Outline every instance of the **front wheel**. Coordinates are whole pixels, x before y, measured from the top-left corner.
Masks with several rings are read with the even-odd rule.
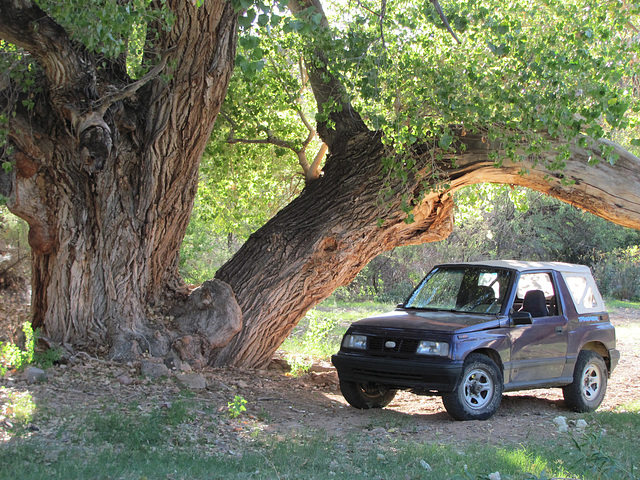
[[[462,375],[453,392],[447,392],[442,395],[442,400],[445,408],[451,417],[457,420],[486,420],[495,414],[501,402],[503,387],[503,379],[501,371],[493,360],[483,354],[471,354],[465,361]]]
[[[573,376],[573,383],[563,387],[563,395],[567,406],[577,412],[588,412],[596,410],[603,401],[607,387],[607,367],[602,357],[594,351],[584,350],[579,353],[576,363]]]
[[[397,390],[384,388],[377,384],[352,382],[340,380],[340,387],[342,394],[349,404],[356,408],[361,409],[382,408],[386,406],[392,401],[396,394]]]

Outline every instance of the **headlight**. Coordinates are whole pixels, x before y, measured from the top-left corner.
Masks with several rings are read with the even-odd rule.
[[[449,344],[445,342],[427,341],[422,340],[419,344],[416,351],[417,354],[428,355],[440,356],[444,356],[448,355],[449,351]]]
[[[363,350],[367,348],[367,337],[363,335],[345,335],[342,342],[342,346],[345,348],[356,349],[363,349]]]

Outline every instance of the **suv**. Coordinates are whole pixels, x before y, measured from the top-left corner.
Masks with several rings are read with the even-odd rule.
[[[617,364],[620,354],[616,347],[615,331],[589,268],[585,266],[554,262],[530,262],[505,260],[437,265],[421,282],[405,302],[389,313],[357,321],[350,326],[343,338],[340,351],[331,357],[339,375],[341,392],[350,405],[360,409],[381,408],[389,404],[399,389],[422,395],[440,395],[448,413],[456,420],[486,420],[498,410],[503,392],[537,388],[562,387],[566,405],[579,413],[598,409],[605,395],[608,377]]]

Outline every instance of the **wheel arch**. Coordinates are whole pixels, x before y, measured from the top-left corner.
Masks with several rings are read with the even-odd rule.
[[[496,350],[489,348],[481,348],[469,352],[465,357],[465,361],[469,355],[474,354],[480,354],[485,356],[489,358],[494,361],[494,362],[498,367],[504,376],[504,366],[500,354]]]
[[[598,341],[592,341],[585,344],[581,347],[580,351],[587,350],[593,351],[601,356],[603,359],[607,368],[607,374],[609,377],[611,370],[611,361],[607,347],[602,343]]]

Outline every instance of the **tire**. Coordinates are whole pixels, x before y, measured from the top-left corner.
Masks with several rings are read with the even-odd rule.
[[[608,374],[606,365],[604,360],[598,353],[588,350],[582,350],[579,354],[576,363],[573,375],[573,383],[563,387],[563,394],[567,407],[577,412],[588,412],[596,410],[602,402],[606,393]]]
[[[354,407],[360,409],[382,408],[386,406],[392,401],[396,394],[397,390],[383,388],[376,384],[365,384],[349,381],[340,380],[340,387],[342,394],[349,404]]]
[[[503,376],[501,371],[494,361],[484,355],[475,353],[469,355],[465,361],[462,375],[453,392],[443,393],[442,398],[444,406],[450,416],[457,420],[485,420],[494,415],[500,405],[503,391]]]

